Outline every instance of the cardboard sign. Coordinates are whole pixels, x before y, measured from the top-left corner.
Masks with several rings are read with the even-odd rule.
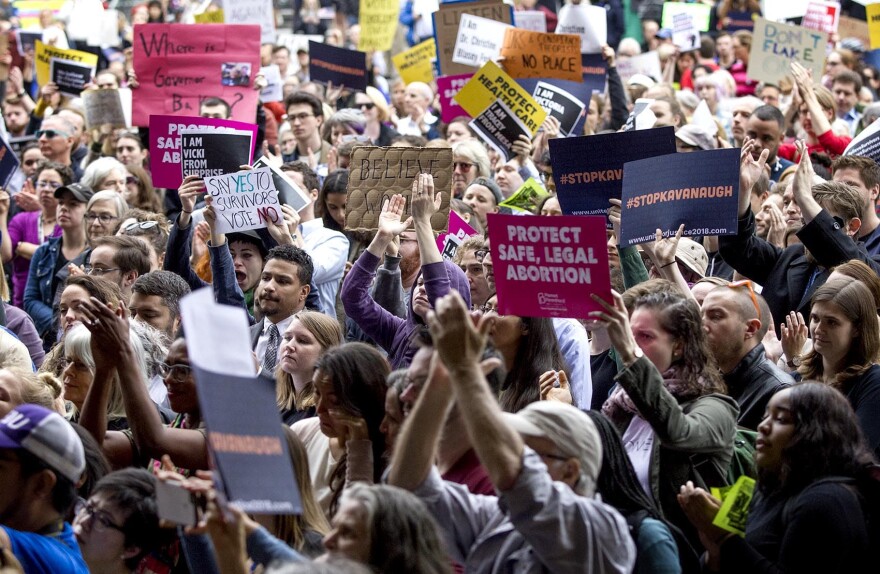
[[[577,34],[581,39],[581,53],[601,53],[601,46],[607,42],[607,16],[605,8],[586,4],[564,4],[560,10],[555,33],[560,34]]]
[[[871,4],[866,7],[866,12],[870,38],[870,47],[873,49],[880,49],[880,4]]]
[[[674,29],[674,15],[683,13],[690,15],[693,19],[698,31],[706,32],[709,31],[712,8],[712,6],[700,3],[667,2],[663,4],[663,8],[661,28]]]
[[[621,198],[623,180],[623,167],[626,162],[646,158],[673,154],[677,151],[673,127],[665,127],[643,131],[594,135],[550,140],[551,160],[558,198],[563,212],[568,215],[607,215],[610,198]]]
[[[861,156],[870,158],[876,162],[880,160],[880,119],[878,119],[856,136],[847,147],[842,155],[847,156]]]
[[[693,16],[687,13],[678,13],[673,16],[673,43],[683,52],[699,49],[700,45],[700,35],[693,19]]]
[[[248,81],[247,86],[237,82],[223,82],[223,74],[230,64],[247,65],[252,73],[259,69],[260,29],[255,25],[221,25],[143,24],[134,27],[133,49],[134,67],[139,83],[138,89],[134,90],[133,125],[147,127],[152,114],[195,116],[200,113],[200,105],[203,100],[212,97],[222,98],[231,108],[231,120],[254,122],[259,95]]]
[[[583,82],[580,47],[580,38],[572,34],[549,34],[509,28],[505,34],[501,53],[504,69],[514,78],[530,77],[537,78],[557,78],[577,82]]]
[[[595,93],[604,94],[605,90],[607,75],[607,64],[601,54],[582,54],[581,58],[582,66],[583,83],[588,89],[590,94]]]
[[[81,92],[85,108],[87,126],[90,128],[109,125],[115,128],[123,128],[127,127],[125,115],[119,90],[113,89],[94,89]]]
[[[472,74],[465,74],[454,76],[444,76],[437,79],[438,93],[441,109],[441,119],[444,123],[448,123],[458,117],[472,117],[468,112],[454,101],[460,91],[474,75]]]
[[[526,317],[547,317],[586,318],[589,312],[602,308],[589,296],[595,292],[608,301],[612,300],[604,219],[599,217],[545,216],[524,217],[513,215],[488,214],[489,237],[498,299],[498,314]]]
[[[516,27],[520,29],[544,33],[547,32],[546,21],[546,16],[544,12],[537,10],[522,10],[514,12],[514,18]]]
[[[249,157],[244,161],[239,161],[231,171],[237,171],[240,165],[249,164],[253,153],[253,147],[256,141],[257,125],[248,123],[208,118],[153,115],[150,119],[149,130],[150,166],[154,185],[158,187],[173,188],[179,187],[182,181],[181,133],[187,129],[194,129],[222,131],[246,131],[250,133],[252,142]]]
[[[508,198],[498,205],[501,207],[506,207],[515,212],[523,213],[534,214],[541,200],[549,194],[547,190],[535,179],[530,177],[521,187]]]
[[[684,236],[731,235],[737,232],[737,212],[739,177],[739,149],[719,149],[686,153],[677,153],[625,163],[623,171],[622,208],[620,239],[622,245],[630,246],[654,241],[656,229],[661,229],[665,238],[674,235],[681,224],[685,224]]]
[[[453,210],[449,210],[449,215],[448,232],[439,234],[437,238],[437,244],[442,256],[444,259],[453,260],[458,248],[464,241],[468,237],[479,235],[460,215]]]
[[[517,141],[520,135],[531,137],[527,128],[502,101],[496,100],[485,110],[471,121],[469,125],[483,140],[508,161],[513,157],[512,144]]]
[[[275,26],[275,13],[272,0],[224,0],[222,13],[226,24],[255,24],[260,26],[260,33],[261,43],[274,43],[276,35]]]
[[[361,32],[357,50],[366,52],[375,51],[387,51],[391,49],[397,27],[400,10],[400,0],[360,0],[360,7],[358,20],[361,27]]]
[[[561,133],[567,136],[574,131],[585,108],[586,104],[578,98],[560,87],[543,81],[539,81],[531,94],[539,104],[552,116],[559,120]]]
[[[344,86],[355,91],[365,91],[368,85],[367,76],[367,60],[364,52],[335,47],[328,44],[309,41],[309,64],[310,80],[326,84],[331,83],[335,87]]]
[[[17,155],[9,143],[4,139],[0,139],[0,182],[5,190],[8,186],[9,181],[20,165],[20,161]]]
[[[224,175],[237,172],[242,165],[248,165],[252,159],[250,155],[254,143],[250,130],[235,130],[217,131],[213,129],[187,128],[180,131],[180,150],[182,177],[189,175],[196,175],[202,178]]]
[[[858,39],[863,46],[875,48],[871,43],[868,22],[856,19],[842,14],[839,18],[838,29],[838,35],[841,39],[852,38]]]
[[[198,390],[200,409],[207,428],[207,443],[218,488],[229,501],[248,513],[273,514],[299,514],[303,509],[276,403],[274,385],[255,378],[247,318],[243,308],[215,303],[212,289],[204,288],[185,297],[181,302],[182,320],[187,333],[196,334],[188,345],[188,352]]]
[[[830,35],[837,32],[838,28],[841,7],[840,3],[833,0],[814,0],[811,1],[803,18],[801,25],[805,28],[824,32]]]
[[[461,19],[452,58],[452,62],[473,67],[480,67],[488,61],[496,61],[500,55],[506,31],[514,28],[504,23],[468,14],[463,14]]]
[[[478,116],[496,100],[502,101],[525,126],[531,136],[535,134],[546,118],[547,112],[524,90],[493,62],[487,62],[458,93],[455,99],[472,117]]]
[[[265,168],[270,170],[279,200],[282,204],[289,205],[299,212],[312,203],[312,198],[283,171],[273,166],[269,165],[269,161],[265,156],[261,156],[258,160],[253,163],[253,167],[258,168]]]
[[[38,85],[45,86],[50,80],[50,63],[53,58],[60,60],[75,62],[92,68],[96,68],[98,61],[98,57],[91,53],[74,50],[69,50],[59,49],[42,43],[41,41],[36,41],[35,61]]]
[[[260,68],[260,74],[265,78],[267,85],[261,92],[260,98],[262,102],[277,102],[283,100],[283,78],[281,77],[280,68],[275,64]]]
[[[628,58],[621,58],[617,60],[617,69],[623,84],[627,85],[631,77],[637,74],[644,74],[658,82],[662,77],[662,73],[658,51],[651,51]]]
[[[61,60],[57,58],[50,58],[50,81],[55,83],[58,87],[60,93],[72,97],[79,97],[83,90],[85,85],[89,83],[95,72],[95,67],[67,60]]]
[[[436,47],[434,39],[430,38],[403,52],[398,53],[392,57],[392,61],[402,80],[407,84],[418,81],[429,84],[434,80],[433,66],[433,62],[436,58]]]
[[[222,8],[217,10],[209,11],[194,15],[195,24],[221,24],[225,23],[225,16]]]
[[[740,476],[732,487],[725,493],[721,507],[713,520],[713,524],[723,529],[744,537],[751,500],[752,502],[756,481],[748,476]]]
[[[824,72],[825,48],[828,41],[827,34],[797,26],[768,21],[759,17],[756,21],[754,35],[747,73],[749,78],[756,81],[770,83],[778,85],[780,80],[790,74],[790,65],[792,61],[797,61],[812,72],[813,78],[821,78]]]
[[[401,194],[407,199],[403,221],[410,215],[410,199],[413,181],[420,173],[430,173],[434,180],[435,192],[442,192],[441,208],[431,219],[432,230],[444,231],[447,224],[451,194],[452,152],[451,148],[411,148],[359,146],[353,150],[350,162],[350,174],[347,193],[346,230],[376,230],[383,202],[395,194]]]
[[[216,229],[219,233],[230,233],[254,229],[265,228],[268,219],[277,224],[282,218],[281,207],[271,170],[267,168],[257,168],[218,176],[206,177],[204,182],[207,193],[211,198],[217,216]]]
[[[472,67],[467,65],[453,62],[453,56],[462,15],[469,14],[509,25],[513,25],[513,8],[505,4],[500,0],[479,0],[475,1],[441,3],[438,10],[432,14],[437,52],[437,61],[438,75],[457,75],[473,73]]]

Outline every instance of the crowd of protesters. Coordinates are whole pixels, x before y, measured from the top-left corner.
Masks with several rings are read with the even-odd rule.
[[[795,62],[779,85],[754,82],[748,74],[752,21],[762,12],[754,0],[708,0],[711,22],[696,51],[682,52],[662,25],[662,0],[596,1],[607,13],[607,90],[586,101],[581,138],[622,130],[637,98],[649,98],[655,127],[673,126],[679,153],[741,147],[736,233],[718,237],[663,237],[637,247],[620,246],[621,205],[610,205],[607,247],[613,291],[586,317],[558,319],[501,314],[488,235],[492,214],[512,212],[503,204],[533,177],[547,194],[529,215],[563,215],[554,185],[549,140],[561,137],[559,120],[549,116],[536,136],[515,141],[509,160],[482,140],[465,116],[443,123],[436,83],[402,82],[389,57],[434,35],[436,0],[403,0],[393,51],[367,54],[370,85],[363,93],[310,80],[308,51],[265,42],[258,57],[281,72],[284,100],[258,103],[256,148],[305,192],[309,202],[258,232],[223,233],[201,178],[187,174],[177,190],[153,187],[146,129],[88,126],[82,100],[37,82],[33,51],[0,57],[9,77],[0,84],[4,139],[19,154],[20,166],[0,193],[0,573],[101,573],[516,573],[871,572],[880,564],[880,167],[873,159],[843,152],[880,114],[880,74],[860,39],[832,35],[821,78]],[[303,509],[296,515],[247,514],[226,501],[219,486],[187,343],[201,334],[182,326],[181,299],[206,286],[219,302],[247,310],[256,384],[272,387]],[[349,160],[356,145],[451,148],[451,198],[425,173],[414,178],[411,197],[387,197],[373,233],[347,229]],[[205,2],[153,0],[119,13],[119,50],[103,50],[89,89],[139,89],[130,57],[134,24],[192,21]],[[295,2],[289,33],[323,35],[327,44],[356,50],[360,33],[357,2]],[[67,0],[60,12],[42,11],[38,25],[46,45],[94,51],[78,16],[104,12],[100,0]],[[756,479],[743,536],[719,526],[724,491],[743,475]],[[444,199],[476,232],[446,258],[431,222]],[[160,521],[159,490],[166,484],[181,485],[201,511],[193,527]],[[663,74],[620,77],[617,63],[649,51],[658,52]],[[513,10],[542,12],[550,33],[571,4],[515,0]],[[0,31],[14,43],[23,23],[15,2],[1,2]],[[201,100],[199,116],[229,119],[230,104],[217,96]],[[864,5],[843,1],[844,15],[865,21]],[[713,125],[693,119],[697,108],[708,110]]]

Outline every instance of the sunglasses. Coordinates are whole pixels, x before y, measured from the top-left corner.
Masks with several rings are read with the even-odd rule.
[[[64,131],[52,129],[36,130],[35,135],[37,139],[38,139],[44,136],[49,139],[52,139],[60,136],[65,137],[69,137],[70,134]]]
[[[153,231],[158,231],[158,222],[154,221],[148,221],[138,222],[136,221],[129,224],[123,229],[123,233],[127,235],[135,235],[140,232]]]
[[[743,280],[741,281],[732,282],[727,285],[729,288],[736,289],[742,287],[747,287],[750,295],[751,300],[756,311],[758,320],[762,320],[762,313],[752,281],[748,280]]]
[[[369,103],[362,103],[358,104],[359,109],[371,110],[375,108],[375,104],[371,102]]]

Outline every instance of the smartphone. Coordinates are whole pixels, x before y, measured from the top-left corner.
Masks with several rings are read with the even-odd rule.
[[[198,523],[200,503],[193,494],[178,483],[173,483],[158,481],[156,487],[156,495],[159,518],[171,523],[184,526],[194,526]]]

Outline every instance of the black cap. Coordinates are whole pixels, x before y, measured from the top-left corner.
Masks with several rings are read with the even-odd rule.
[[[253,230],[247,230],[245,231],[239,231],[226,234],[227,242],[230,244],[237,241],[254,244],[260,252],[261,255],[264,259],[268,253],[266,246],[259,234]]]
[[[60,187],[55,190],[54,195],[55,198],[59,198],[65,191],[71,193],[75,199],[83,203],[87,203],[95,193],[92,189],[79,183],[74,183],[69,185]]]

